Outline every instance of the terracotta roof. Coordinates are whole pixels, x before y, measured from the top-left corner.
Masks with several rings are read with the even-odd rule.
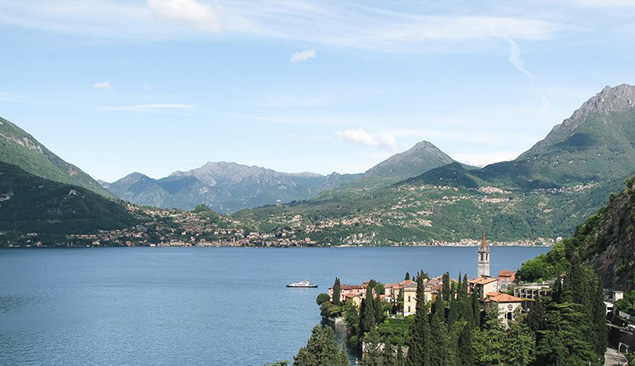
[[[499,273],[499,277],[511,277],[515,275],[515,271],[511,270],[500,270]]]
[[[496,278],[477,278],[475,279],[470,279],[468,282],[471,284],[481,284],[483,285],[498,281],[498,279]]]
[[[519,298],[508,294],[502,293],[489,293],[488,292],[486,301],[490,301],[500,303],[508,303],[521,302],[525,301],[525,299]]]

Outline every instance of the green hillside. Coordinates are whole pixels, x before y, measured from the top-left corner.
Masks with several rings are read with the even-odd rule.
[[[498,241],[539,240],[570,235],[577,226],[601,207],[609,193],[619,191],[624,180],[635,172],[635,86],[622,85],[614,88],[608,87],[587,102],[568,119],[556,126],[548,136],[514,161],[493,164],[479,170],[468,170],[458,162],[436,167],[402,181],[384,172],[415,172],[422,161],[408,157],[421,155],[415,151],[430,150],[434,146],[424,142],[410,152],[398,154],[370,170],[376,173],[322,194],[311,200],[275,207],[268,207],[242,211],[236,214],[237,218],[250,221],[255,229],[262,231],[279,230],[293,220],[298,237],[308,237],[319,243],[384,245],[409,243],[454,242],[478,237],[485,231]]]
[[[26,132],[14,124],[0,117],[0,162],[16,165],[27,172],[42,178],[86,188],[103,196],[110,197],[114,197],[107,190],[102,187],[91,177],[75,166],[66,162],[49,150]]]
[[[55,240],[64,237],[69,234],[82,234],[95,233],[100,230],[111,230],[127,228],[139,223],[139,219],[130,214],[123,205],[112,201],[82,187],[74,186],[40,178],[23,170],[16,166],[0,162],[0,242],[5,243],[33,232],[45,240]]]

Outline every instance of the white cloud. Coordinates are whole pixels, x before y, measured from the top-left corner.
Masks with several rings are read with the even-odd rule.
[[[103,82],[98,82],[94,83],[92,87],[96,89],[113,89],[113,87],[109,82],[105,82],[105,81]]]
[[[497,152],[475,153],[459,153],[451,154],[454,159],[462,163],[475,166],[482,167],[494,163],[498,162],[514,160],[519,154],[518,152],[498,151]]]
[[[523,40],[547,40],[564,30],[571,30],[571,26],[564,25],[550,18],[507,16],[499,16],[500,12],[479,16],[417,15],[425,13],[387,4],[381,5],[395,10],[368,7],[365,2],[338,2],[303,0],[235,0],[224,2],[222,8],[209,0],[151,0],[132,2],[97,0],[58,0],[54,2],[47,0],[14,1],[0,0],[0,24],[68,33],[86,37],[156,40],[189,38],[197,36],[197,31],[221,33],[217,37],[278,39],[381,52],[396,52],[463,51],[468,47],[479,47],[473,41],[493,40],[506,37]],[[466,13],[449,9],[447,13]],[[188,26],[175,27],[167,23]]]
[[[6,93],[0,92],[0,101],[15,101],[20,99],[23,98],[19,95],[8,93]]]
[[[105,107],[101,108],[102,110],[113,111],[123,111],[146,112],[156,112],[164,110],[175,109],[190,109],[194,107],[192,105],[182,104],[141,104],[139,105],[123,106]]]
[[[152,13],[158,17],[174,22],[183,24],[199,30],[215,32],[221,32],[221,26],[219,18],[220,9],[209,4],[204,4],[195,0],[147,0],[147,4]]]
[[[349,129],[342,131],[336,131],[335,135],[339,138],[345,141],[356,143],[372,147],[379,147],[391,151],[396,151],[398,147],[396,139],[394,136],[387,134],[376,134],[370,133],[362,129]]]
[[[517,69],[523,73],[531,79],[534,79],[534,77],[525,67],[524,62],[520,56],[521,52],[520,47],[511,38],[507,37],[505,39],[510,46],[510,51],[509,62]]]
[[[307,50],[293,54],[290,59],[290,62],[295,64],[296,63],[308,60],[308,59],[317,57],[316,56],[316,51],[312,49],[311,50]]]

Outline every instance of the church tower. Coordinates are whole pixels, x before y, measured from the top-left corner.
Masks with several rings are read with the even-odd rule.
[[[482,243],[478,251],[478,277],[483,278],[490,278],[490,250],[486,243],[486,238],[484,234],[483,236]]]

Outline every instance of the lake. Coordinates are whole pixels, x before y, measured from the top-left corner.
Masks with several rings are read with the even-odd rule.
[[[384,283],[402,281],[406,270],[413,274],[422,269],[434,277],[448,270],[455,279],[461,271],[472,278],[477,272],[477,247],[367,247],[361,248],[296,248],[292,249],[218,248],[100,248],[78,249],[0,249],[0,362],[9,365],[141,365],[152,364],[175,365],[260,365],[285,359],[290,360],[306,342],[313,327],[320,322],[319,309],[315,302],[317,295],[328,290],[337,275],[346,284],[359,284],[372,278]],[[517,269],[522,262],[549,250],[543,247],[491,247],[491,275],[503,269]],[[320,286],[316,289],[289,289],[284,285],[305,279]]]

